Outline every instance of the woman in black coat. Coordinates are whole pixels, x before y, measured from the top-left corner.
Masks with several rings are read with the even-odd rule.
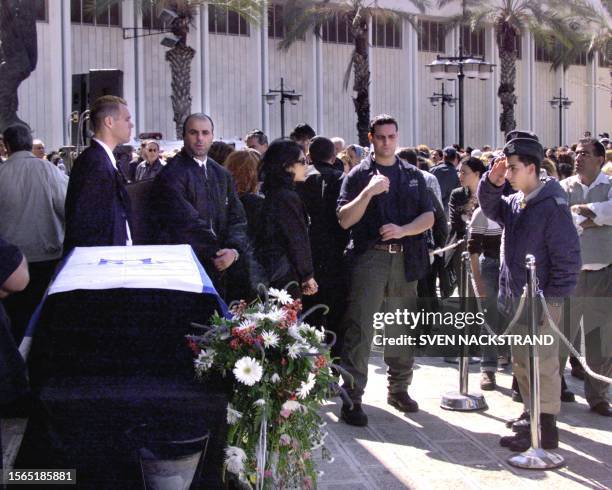
[[[300,286],[290,288],[290,293],[295,297],[315,294],[318,289],[314,274],[308,230],[308,219],[304,205],[294,187],[295,182],[304,182],[306,173],[306,161],[302,149],[294,141],[279,138],[271,143],[263,158],[263,166],[264,180],[262,190],[265,197],[260,217],[260,227],[257,234],[256,245],[256,254],[267,274],[271,287],[282,288],[290,282],[294,281]]]

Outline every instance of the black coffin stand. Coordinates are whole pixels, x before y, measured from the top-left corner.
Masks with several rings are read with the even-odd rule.
[[[16,468],[77,468],[77,488],[106,489],[142,488],[139,464],[125,437],[125,431],[139,424],[169,423],[182,429],[193,428],[195,437],[205,430],[211,431],[207,454],[201,465],[201,472],[191,489],[222,489],[221,474],[226,435],[226,410],[230,381],[218,378],[203,384],[195,381],[191,353],[184,338],[185,333],[194,333],[191,322],[205,323],[218,306],[214,296],[167,290],[115,289],[96,291],[76,291],[52,295],[47,299],[34,335],[29,361],[30,379],[36,401],[16,464]]]

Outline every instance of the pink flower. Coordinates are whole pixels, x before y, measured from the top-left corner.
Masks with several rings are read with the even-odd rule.
[[[270,478],[274,475],[273,474],[271,470],[266,470],[264,473],[264,477],[266,478]]]
[[[282,434],[279,439],[279,440],[282,446],[283,445],[287,446],[291,444],[291,437],[287,434]]]
[[[291,415],[292,411],[287,409],[284,409],[280,411],[280,415],[285,418],[287,418]]]

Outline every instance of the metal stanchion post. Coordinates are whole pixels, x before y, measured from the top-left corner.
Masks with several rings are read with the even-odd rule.
[[[540,430],[540,382],[538,346],[534,342],[529,345],[529,360],[530,424],[531,448],[523,453],[517,454],[509,458],[508,463],[514,466],[529,469],[552,469],[563,465],[564,461],[563,456],[541,449]],[[534,338],[540,333],[536,311],[537,292],[536,287],[536,268],[535,257],[530,254],[526,256],[526,265],[528,277],[527,290],[527,316],[529,324],[528,333]]]
[[[463,347],[459,371],[460,376],[459,385],[459,392],[450,392],[444,395],[440,404],[441,408],[456,411],[474,411],[488,408],[484,396],[480,393],[469,393],[468,386],[469,364],[469,347],[466,343]],[[469,263],[470,257],[469,252],[463,252],[461,258],[460,288],[461,304],[461,308],[463,312],[467,312],[470,306],[469,298],[470,294]]]

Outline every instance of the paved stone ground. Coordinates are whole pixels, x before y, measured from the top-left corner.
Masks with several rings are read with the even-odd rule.
[[[551,471],[521,470],[508,465],[507,458],[513,453],[499,446],[499,437],[510,434],[503,421],[520,415],[523,406],[510,399],[511,376],[509,371],[497,373],[498,387],[496,391],[484,393],[489,409],[479,412],[453,412],[440,409],[441,396],[446,392],[458,390],[458,367],[433,358],[418,358],[410,394],[421,406],[417,414],[403,414],[386,403],[386,380],[384,364],[380,353],[373,353],[370,360],[369,381],[364,400],[364,409],[370,418],[367,428],[352,427],[338,420],[341,401],[336,399],[324,406],[321,412],[328,423],[328,445],[335,457],[333,464],[321,463],[320,468],[325,472],[318,487],[323,490],[408,489],[553,489],[557,490],[582,488],[599,489],[612,489],[612,420],[590,412],[585,400],[582,382],[566,374],[566,380],[577,396],[577,403],[564,403],[558,423],[561,441],[558,452],[566,459],[566,467]],[[470,365],[469,391],[479,391],[479,364]]]

